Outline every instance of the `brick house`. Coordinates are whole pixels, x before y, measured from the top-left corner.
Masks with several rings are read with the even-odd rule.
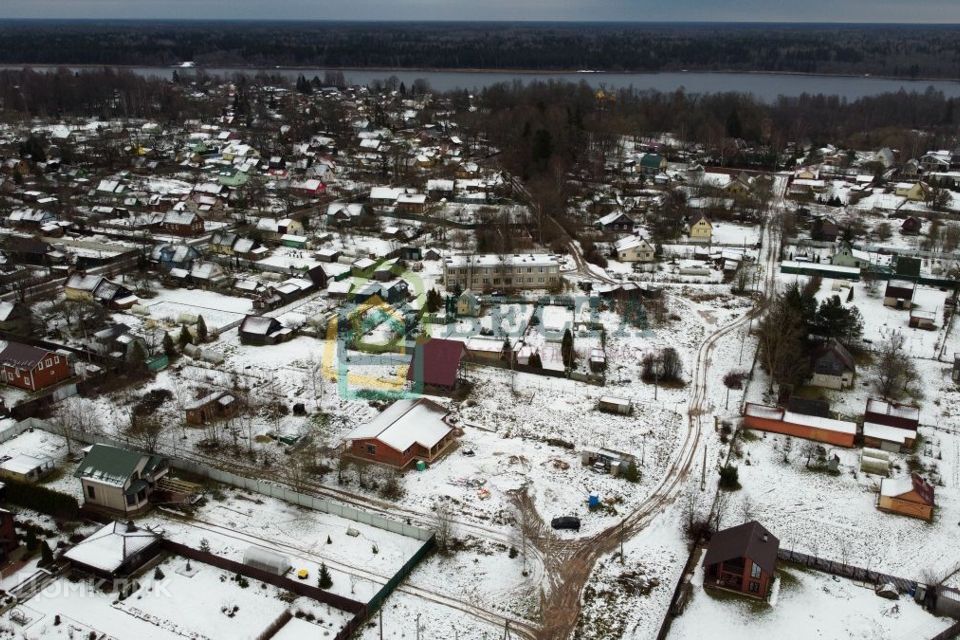
[[[53,386],[71,377],[72,373],[68,357],[45,349],[9,341],[0,351],[0,381],[28,391],[39,391]]]
[[[715,533],[711,539],[704,558],[704,586],[734,591],[754,598],[766,599],[775,575],[779,546],[779,540],[757,522],[753,521]]]
[[[454,430],[445,420],[447,411],[435,402],[422,398],[417,400],[403,399],[397,401],[371,421],[358,427],[348,434],[345,443],[344,454],[354,459],[377,463],[399,469],[403,469],[416,460],[432,462],[446,450],[455,440]]]

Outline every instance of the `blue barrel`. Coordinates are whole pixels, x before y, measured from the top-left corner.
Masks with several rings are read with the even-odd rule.
[[[598,507],[600,504],[600,499],[598,495],[590,494],[588,500],[588,506],[592,509]]]

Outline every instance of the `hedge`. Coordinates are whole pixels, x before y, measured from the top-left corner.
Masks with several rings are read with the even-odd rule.
[[[77,500],[72,496],[55,491],[42,486],[11,479],[4,477],[6,499],[11,503],[62,519],[78,519],[79,505]]]

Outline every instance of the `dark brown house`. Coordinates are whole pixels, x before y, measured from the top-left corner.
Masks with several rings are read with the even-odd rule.
[[[216,391],[196,400],[185,408],[185,414],[186,422],[192,425],[202,425],[222,420],[227,420],[236,416],[239,411],[239,403],[236,397],[226,391]]]
[[[436,390],[451,391],[456,387],[461,378],[462,361],[465,353],[464,343],[460,341],[432,338],[416,345],[411,363],[408,370],[407,379],[413,383],[415,389],[419,391],[426,387]]]
[[[766,599],[775,575],[779,546],[779,540],[757,522],[753,521],[715,533],[708,546],[704,561],[704,586],[724,589],[741,593],[759,599]]]
[[[820,241],[835,242],[839,234],[839,228],[835,221],[828,217],[820,217],[813,221],[811,229],[811,236],[813,240]]]

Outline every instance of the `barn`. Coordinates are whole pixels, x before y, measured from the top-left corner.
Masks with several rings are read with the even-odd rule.
[[[857,428],[856,423],[792,412],[778,407],[769,407],[748,402],[744,411],[743,424],[747,428],[784,434],[843,447],[853,447]]]

